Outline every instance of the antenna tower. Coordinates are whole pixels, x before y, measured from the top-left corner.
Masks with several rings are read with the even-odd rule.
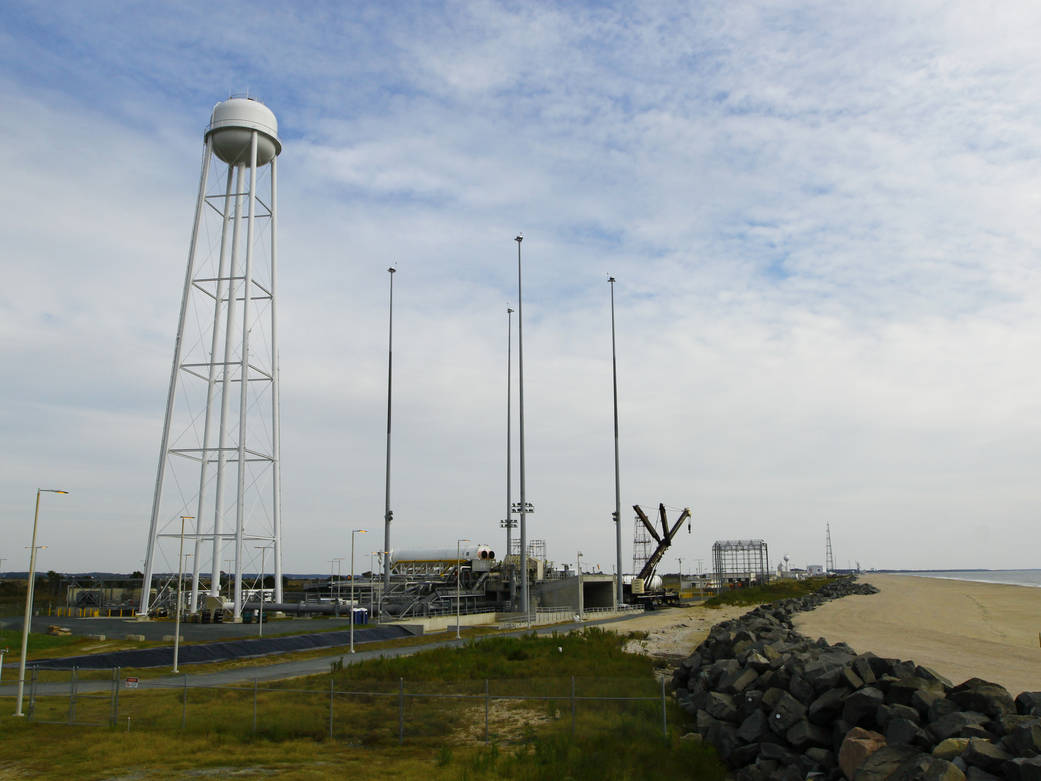
[[[831,537],[830,532],[830,521],[826,526],[826,573],[830,573],[834,571],[834,561]]]

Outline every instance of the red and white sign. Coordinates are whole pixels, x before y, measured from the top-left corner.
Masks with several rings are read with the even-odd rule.
[[[134,689],[138,688],[139,678],[137,677],[127,677],[125,681],[125,687],[129,689]]]

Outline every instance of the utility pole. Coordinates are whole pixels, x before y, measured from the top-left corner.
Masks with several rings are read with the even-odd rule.
[[[611,288],[611,321],[612,343],[612,366],[614,409],[614,450],[615,472],[615,504],[614,519],[616,527],[616,553],[617,559],[616,592],[617,603],[621,604],[624,600],[623,589],[621,528],[620,515],[619,441],[618,411],[617,370],[615,342],[614,285],[616,279],[610,275],[609,280]]]

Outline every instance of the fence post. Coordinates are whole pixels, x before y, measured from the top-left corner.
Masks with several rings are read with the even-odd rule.
[[[663,726],[663,734],[666,741],[668,740],[667,707],[666,700],[666,686],[664,676],[661,681],[661,698],[662,704]]]
[[[118,680],[118,667],[112,667],[112,687],[110,697],[110,726],[115,728],[117,717]]]
[[[334,734],[334,677],[331,675],[330,682],[329,716],[329,737],[332,741]]]
[[[402,676],[399,680],[399,744],[403,744],[404,730],[404,701],[405,697],[404,692],[404,680]]]
[[[38,675],[38,665],[34,665],[31,672],[30,691],[30,697],[28,713],[28,719],[31,720],[34,714],[36,701],[36,694]]]
[[[184,678],[183,694],[182,703],[182,716],[181,729],[186,730],[188,699],[188,675],[185,673]]]
[[[121,668],[118,666],[114,668],[115,678],[115,688],[113,698],[113,726],[116,726],[119,716],[119,698],[121,674]]]
[[[77,675],[78,667],[74,666],[71,673],[70,680],[70,698],[68,716],[68,723],[72,725],[75,721],[76,700],[77,686]]]
[[[252,729],[254,735],[257,730],[257,701],[258,679],[254,678],[253,697],[253,725]]]
[[[571,675],[571,737],[574,738],[576,714],[575,683],[575,677]]]
[[[489,742],[489,708],[490,704],[489,683],[488,679],[485,679],[485,737],[484,735],[485,742]]]

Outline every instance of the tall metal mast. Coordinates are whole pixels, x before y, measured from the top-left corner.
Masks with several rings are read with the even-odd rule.
[[[522,317],[523,308],[522,303],[521,246],[524,235],[520,233],[515,237],[518,250],[518,355],[519,381],[519,468],[520,490],[519,512],[520,516],[520,554],[521,576],[521,610],[527,615],[529,608],[527,551],[526,518],[528,510],[526,498],[524,405],[523,356]]]
[[[507,373],[507,426],[506,449],[506,517],[504,522],[507,531],[506,544],[506,557],[512,553],[512,530],[514,526],[511,505],[512,492],[511,487],[511,426],[512,418],[511,413],[512,391],[511,383],[512,369],[512,314],[514,310],[508,307],[508,350]],[[512,607],[516,598],[516,577],[510,577],[510,602]]]
[[[392,348],[393,304],[393,280],[396,269],[392,266],[387,269],[390,281],[389,312],[388,341],[388,381],[387,404],[387,431],[385,485],[385,531],[384,554],[384,592],[388,591],[390,584],[390,527],[393,516],[390,506],[391,465],[391,413],[392,391]]]
[[[611,288],[611,319],[613,388],[614,408],[613,412],[614,422],[614,452],[615,474],[615,505],[614,518],[616,529],[616,553],[617,559],[616,568],[616,597],[619,605],[624,601],[623,589],[622,558],[620,514],[619,441],[618,410],[617,371],[615,339],[614,284],[616,279],[610,275],[609,280]]]

